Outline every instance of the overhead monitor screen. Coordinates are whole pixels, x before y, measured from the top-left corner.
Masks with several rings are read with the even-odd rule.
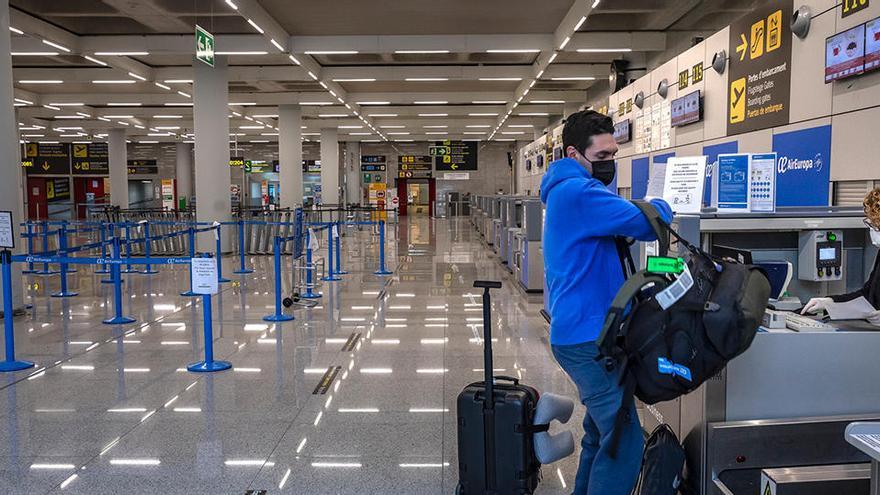
[[[698,122],[701,118],[701,112],[700,91],[698,90],[680,98],[676,99],[671,102],[671,126],[676,127]]]
[[[880,18],[869,21],[866,25],[865,60],[865,72],[880,69]]]
[[[630,120],[626,119],[614,125],[614,134],[613,134],[615,141],[619,144],[628,143],[631,139],[631,129]]]
[[[865,72],[865,25],[863,24],[826,39],[825,83],[829,83],[833,81],[861,74]]]

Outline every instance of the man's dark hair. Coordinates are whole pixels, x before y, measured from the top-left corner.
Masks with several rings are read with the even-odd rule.
[[[578,151],[582,153],[592,145],[592,138],[597,135],[604,134],[613,134],[614,128],[612,119],[608,116],[592,110],[583,110],[569,116],[565,119],[562,136],[564,150],[571,146],[575,147]]]

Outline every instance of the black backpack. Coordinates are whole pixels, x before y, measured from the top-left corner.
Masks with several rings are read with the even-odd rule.
[[[683,481],[683,473],[686,460],[686,454],[678,438],[669,426],[661,423],[650,435],[646,443],[641,465],[641,470],[637,485],[631,495],[674,495],[678,493]]]
[[[600,357],[609,369],[619,369],[620,382],[626,391],[617,420],[618,426],[623,422],[634,395],[648,405],[673,399],[692,391],[722,370],[726,363],[748,349],[756,334],[770,296],[770,285],[766,274],[758,268],[713,256],[683,239],[663,221],[650,203],[634,201],[648,219],[659,240],[659,255],[665,257],[668,253],[670,235],[689,252],[685,263],[694,283],[675,303],[663,310],[657,298],[665,288],[682,291],[674,283],[676,278],[667,273],[636,272],[628,250],[618,241],[624,266],[634,273],[619,290],[608,313],[598,341]],[[616,439],[620,428],[615,428],[611,454],[616,454]]]

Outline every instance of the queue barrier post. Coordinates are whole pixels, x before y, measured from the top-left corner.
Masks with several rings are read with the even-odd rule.
[[[27,238],[27,254],[32,257],[33,254],[33,225],[30,221],[26,222]],[[36,273],[33,262],[29,262],[27,269],[22,271],[23,274],[32,274]]]
[[[290,321],[294,319],[294,315],[287,315],[282,312],[282,298],[281,293],[282,289],[281,276],[282,263],[281,258],[281,252],[282,244],[281,237],[277,236],[273,240],[274,254],[274,271],[275,279],[274,283],[275,309],[275,313],[263,317],[263,321],[276,322]]]
[[[0,372],[9,372],[18,371],[34,367],[36,363],[20,360],[15,359],[14,333],[13,316],[12,289],[12,272],[11,268],[12,260],[12,256],[10,250],[3,250],[0,254],[0,264],[2,264],[2,281],[4,317],[5,360],[0,363]]]
[[[109,277],[99,281],[104,284],[116,284],[116,280],[112,266],[106,267],[104,273],[108,273]],[[107,225],[108,231],[110,238],[110,243],[115,244],[117,240],[115,232],[115,225],[111,223]],[[114,254],[112,246],[110,255],[113,256]],[[120,278],[120,284],[121,282],[121,276]]]
[[[101,256],[103,258],[107,258],[106,239],[106,224],[102,223],[100,225]],[[100,268],[95,270],[94,273],[99,274],[109,274],[110,271],[106,265],[105,265]]]
[[[322,297],[322,294],[313,292],[315,266],[313,266],[313,256],[311,244],[311,229],[306,229],[305,236],[306,234],[306,292],[299,297],[305,299],[317,299]]]
[[[195,258],[195,231],[194,226],[190,225],[188,232],[189,251],[190,259]],[[188,297],[193,297],[199,295],[193,291],[193,286],[192,273],[190,270],[190,286],[189,290],[180,293],[181,296]]]
[[[238,224],[239,251],[240,263],[239,269],[232,272],[235,274],[244,274],[253,273],[253,269],[245,269],[245,246],[244,223],[244,219],[239,219]]]
[[[125,232],[125,256],[128,262],[130,261],[131,255],[131,246],[130,227],[130,223],[126,222],[124,226]],[[121,273],[132,273],[135,271],[129,262],[124,270],[120,270]]]
[[[350,273],[341,269],[341,244],[342,224],[339,222],[337,222],[336,227],[337,230],[335,239],[336,255],[336,266],[335,273],[338,275],[344,275]]]
[[[203,322],[204,344],[204,360],[187,365],[187,371],[198,373],[224,371],[232,368],[232,363],[225,361],[215,361],[213,351],[212,306],[212,298],[211,294],[202,294],[203,300]]]
[[[217,261],[217,279],[218,283],[227,283],[232,281],[227,278],[223,277],[222,270],[222,257],[221,234],[221,224],[215,221],[215,258]]]
[[[326,276],[321,279],[324,281],[340,281],[342,278],[336,275],[334,269],[334,265],[333,246],[334,248],[333,230],[331,225],[328,225],[328,243],[327,241],[328,252],[327,265],[328,271]]]
[[[61,243],[60,239],[63,235],[65,244],[65,252],[60,254],[67,255],[66,251],[69,231],[67,228],[69,222],[63,219],[61,222],[62,228],[59,228],[58,232],[59,236],[59,252],[61,249]],[[66,271],[69,274],[78,272],[78,269],[76,267],[72,267],[68,264]],[[74,229],[75,233],[78,229]]]
[[[148,221],[144,220],[142,224],[144,229],[145,249],[144,247],[145,258],[149,260],[151,256],[151,244],[152,242],[150,225]],[[153,269],[152,265],[146,263],[144,270],[140,273],[148,275],[159,273],[158,270]]]
[[[42,223],[42,229],[41,233],[42,237],[42,249],[44,253],[49,252],[48,234],[49,236],[49,227],[48,222],[44,220]],[[56,273],[55,271],[51,271],[49,267],[49,262],[44,262],[42,270],[34,273],[41,275],[50,275]]]
[[[114,306],[115,316],[109,319],[103,320],[103,324],[108,324],[115,325],[132,323],[136,321],[135,318],[122,315],[122,310],[123,302],[122,298],[121,255],[120,239],[117,237],[113,237],[113,256],[111,266],[111,274],[114,284]]]
[[[386,269],[385,256],[385,221],[380,219],[379,222],[380,252],[379,259],[379,268],[374,274],[383,276],[387,275],[391,275],[393,273]]]
[[[60,262],[60,291],[52,294],[51,297],[61,298],[72,297],[78,295],[77,293],[68,291],[68,282],[67,278],[68,270],[68,263],[64,262]],[[62,223],[59,229],[59,255],[63,257],[67,257],[67,236],[66,223]]]

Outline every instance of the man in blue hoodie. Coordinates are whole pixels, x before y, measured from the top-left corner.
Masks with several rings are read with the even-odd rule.
[[[609,454],[609,442],[622,401],[623,389],[618,382],[617,370],[606,368],[605,363],[596,360],[599,351],[596,343],[607,312],[624,279],[614,237],[623,236],[645,241],[657,240],[648,222],[636,206],[608,190],[616,171],[615,157],[618,147],[613,137],[613,124],[610,118],[593,111],[581,111],[566,118],[563,133],[563,144],[566,157],[552,163],[542,180],[541,199],[547,205],[543,248],[551,321],[551,345],[555,358],[577,386],[580,398],[587,410],[583,425],[585,432],[574,491],[575,495],[629,495],[637,479],[644,442],[634,405],[621,429],[616,457]],[[672,220],[671,208],[662,199],[651,200],[666,223]]]

